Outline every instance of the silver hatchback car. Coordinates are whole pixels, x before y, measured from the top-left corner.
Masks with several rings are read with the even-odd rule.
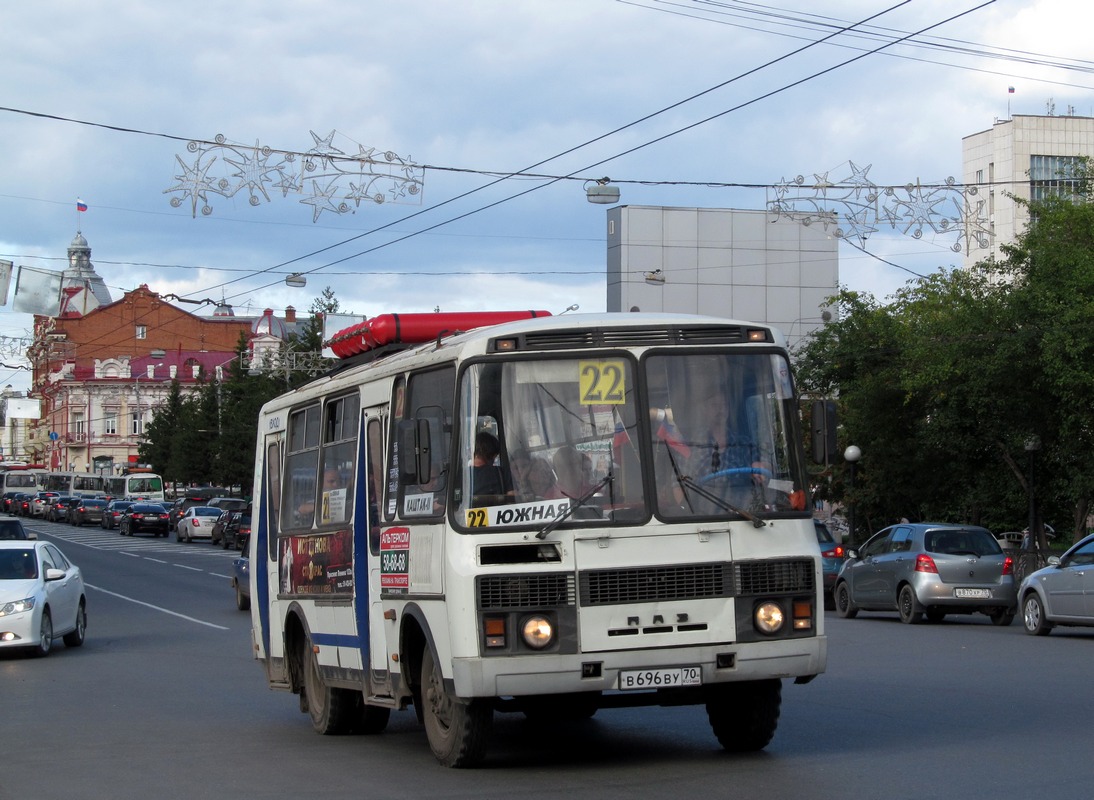
[[[1033,635],[1047,635],[1054,626],[1094,626],[1094,534],[1084,538],[1070,548],[1061,557],[1049,556],[1048,566],[1030,574],[1023,580],[1019,591],[1023,622],[1026,632]]]
[[[852,618],[860,611],[897,611],[903,623],[916,623],[925,615],[930,622],[940,621],[948,614],[985,613],[997,625],[1010,625],[1017,610],[1017,594],[1013,576],[1013,559],[1002,551],[996,539],[987,528],[939,523],[911,523],[895,525],[880,531],[860,548],[848,549],[848,557],[838,575],[834,591],[836,609],[841,617]]]

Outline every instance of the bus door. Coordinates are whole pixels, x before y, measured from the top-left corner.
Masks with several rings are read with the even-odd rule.
[[[380,545],[381,539],[381,507],[384,478],[383,464],[384,446],[383,440],[386,422],[386,408],[367,409],[364,414],[365,435],[364,462],[361,503],[358,507],[367,510],[367,515],[361,512],[360,517],[365,523],[366,542],[358,542],[356,549],[358,574],[367,569],[367,594],[358,593],[357,601],[359,617],[362,612],[367,614],[367,638],[362,642],[367,652],[372,693],[379,694],[384,686],[390,687],[388,653],[381,600],[382,578]],[[365,632],[366,626],[362,623],[358,628]]]

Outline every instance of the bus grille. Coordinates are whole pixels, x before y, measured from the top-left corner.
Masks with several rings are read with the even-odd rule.
[[[771,560],[744,562],[736,562],[735,568],[739,596],[749,596],[775,594],[812,593],[815,589],[815,563],[807,558],[797,560]]]
[[[732,579],[727,564],[705,563],[704,564],[668,566],[620,570],[603,570],[582,572],[580,576],[581,604],[587,606],[640,602],[723,597],[732,597]]]
[[[478,581],[479,610],[495,610],[573,606],[575,602],[574,577],[569,573],[552,573],[548,574],[525,574],[502,576],[479,576]]]

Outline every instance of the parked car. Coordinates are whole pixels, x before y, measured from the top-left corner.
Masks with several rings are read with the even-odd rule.
[[[132,502],[124,511],[118,523],[120,535],[132,535],[136,533],[150,533],[162,537],[167,537],[169,530],[169,518],[167,510],[162,506],[157,504]]]
[[[20,540],[24,541],[28,540],[37,539],[36,534],[32,532],[28,533],[18,519],[5,519],[0,521],[0,540]]]
[[[223,510],[215,521],[211,535],[211,543],[214,545],[224,543],[224,548],[227,549],[225,537],[225,530],[233,516],[238,516],[239,511],[229,510]]]
[[[52,500],[43,517],[47,520],[53,522],[63,522],[68,520],[68,510],[70,505],[79,501],[81,498],[71,495],[59,495]]]
[[[1046,567],[1033,572],[1023,580],[1018,592],[1023,625],[1028,634],[1045,636],[1056,626],[1094,626],[1094,535],[1089,535],[1071,547],[1061,556],[1050,556]]]
[[[860,611],[897,611],[903,623],[916,623],[925,615],[930,622],[940,621],[948,614],[985,613],[997,625],[1010,625],[1017,610],[1017,593],[1013,577],[1013,559],[1002,551],[996,538],[986,528],[937,523],[896,524],[877,533],[860,548],[847,549],[847,558],[839,573],[834,591],[836,610],[842,617],[853,618]]]
[[[213,507],[200,505],[188,508],[181,516],[176,526],[176,537],[179,542],[190,542],[197,538],[207,538],[211,539],[213,527],[222,510]]]
[[[56,492],[41,491],[34,494],[30,503],[30,516],[35,517],[44,517],[45,513],[53,499],[60,495]]]
[[[118,527],[122,514],[129,506],[133,505],[134,501],[124,500],[110,500],[104,510],[100,523],[101,527],[107,530],[111,530]]]
[[[231,577],[231,584],[235,592],[236,605],[239,610],[246,610],[250,608],[249,565],[249,558],[245,555],[233,560],[233,573]]]
[[[86,628],[86,602],[83,580],[79,568],[70,562],[54,543],[42,541],[0,541],[0,633],[0,648],[28,648],[37,656],[45,656],[51,651],[54,638],[61,635],[67,647],[79,647],[84,643]]]
[[[835,609],[833,591],[839,571],[846,559],[846,552],[842,545],[837,542],[826,525],[819,520],[813,519],[814,527],[822,557],[822,574],[824,598],[824,605],[826,609]]]
[[[251,520],[250,509],[237,514],[227,525],[224,536],[224,549],[233,548],[239,550],[246,550],[247,542],[251,533]]]
[[[91,498],[93,499],[82,499],[71,507],[68,514],[70,523],[75,526],[82,526],[88,523],[101,523],[108,503],[105,499]]]

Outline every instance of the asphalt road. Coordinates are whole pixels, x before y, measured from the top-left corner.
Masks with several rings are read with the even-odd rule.
[[[1094,697],[1089,679],[1094,630],[1062,629],[1045,638],[1029,637],[1018,624],[996,629],[984,616],[948,618],[943,624],[901,625],[894,614],[862,614],[853,621],[827,614],[829,671],[807,686],[784,684],[780,730],[763,754],[726,755],[713,738],[701,707],[605,710],[586,723],[539,727],[516,715],[498,715],[487,761],[480,770],[447,770],[436,765],[412,711],[398,712],[382,736],[322,737],[314,734],[294,695],[270,691],[250,650],[249,615],[236,609],[228,581],[232,551],[153,538],[123,537],[97,529],[32,522],[41,537],[53,540],[83,569],[90,603],[86,646],[70,650],[59,643],[46,660],[0,654],[0,730],[5,747],[0,769],[0,799],[169,798],[594,798],[916,798],[1083,798],[1091,797]]]

